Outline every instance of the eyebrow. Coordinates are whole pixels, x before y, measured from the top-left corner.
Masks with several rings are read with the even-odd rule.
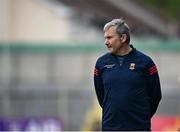
[[[111,35],[108,34],[103,36],[106,37],[112,37],[117,35],[119,34],[109,34]]]

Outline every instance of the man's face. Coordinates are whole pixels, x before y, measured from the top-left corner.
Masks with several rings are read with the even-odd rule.
[[[120,37],[116,32],[116,27],[113,26],[111,27],[106,31],[104,33],[105,42],[104,42],[107,47],[107,48],[109,52],[110,53],[115,55],[119,55],[118,54],[121,50],[123,46],[123,45],[122,41]]]

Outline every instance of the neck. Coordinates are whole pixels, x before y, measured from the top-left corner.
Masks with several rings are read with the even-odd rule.
[[[129,44],[127,45],[126,45],[123,47],[122,48],[117,54],[117,55],[122,56],[127,55],[132,49]]]

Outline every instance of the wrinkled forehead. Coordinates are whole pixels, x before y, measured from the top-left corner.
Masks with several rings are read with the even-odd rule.
[[[116,26],[112,26],[110,27],[105,31],[104,32],[104,37],[111,36],[118,35],[116,31]]]

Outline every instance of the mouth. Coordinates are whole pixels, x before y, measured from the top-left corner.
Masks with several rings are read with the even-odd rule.
[[[113,47],[111,46],[107,46],[107,49],[111,49]]]
[[[108,45],[105,46],[108,48],[112,48],[112,46]]]
[[[111,53],[113,50],[112,46],[107,46],[108,51]]]

